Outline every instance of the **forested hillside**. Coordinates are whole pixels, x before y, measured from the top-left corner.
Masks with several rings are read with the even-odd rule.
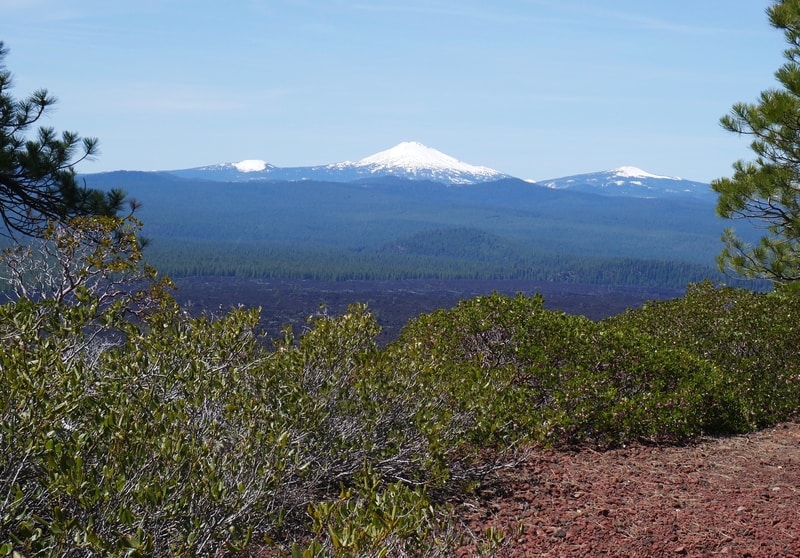
[[[682,288],[686,283],[707,278],[730,281],[716,273],[714,259],[723,227],[709,200],[679,199],[612,198],[577,192],[552,190],[515,179],[460,187],[390,178],[355,183],[299,182],[274,182],[224,183],[182,179],[163,173],[111,173],[86,176],[87,184],[100,188],[122,187],[143,205],[139,213],[145,224],[144,234],[152,240],[147,257],[163,272],[173,276],[208,275],[326,279],[468,278],[479,279],[520,279],[672,287]]]

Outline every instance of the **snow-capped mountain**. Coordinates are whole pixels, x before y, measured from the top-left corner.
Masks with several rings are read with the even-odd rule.
[[[268,178],[273,172],[281,170],[263,160],[251,159],[233,163],[222,163],[199,167],[167,171],[170,174],[184,178],[199,178],[212,181],[246,181],[254,179],[261,179]]]
[[[332,170],[336,169],[354,171],[360,175],[369,176],[396,176],[418,180],[429,180],[451,184],[471,184],[507,178],[509,176],[487,167],[471,165],[417,142],[403,142],[392,148],[369,156],[354,163],[346,162],[327,166]]]
[[[169,173],[186,178],[201,178],[213,181],[233,181],[237,182],[259,180],[301,181],[318,180],[341,182],[349,182],[370,178],[389,176],[412,180],[428,180],[451,185],[465,185],[504,179],[510,176],[487,167],[471,165],[418,142],[403,142],[390,149],[379,152],[354,162],[347,161],[322,166],[300,167],[277,167],[261,160],[246,160],[236,163],[226,163],[189,169],[176,170]]]
[[[548,188],[594,193],[603,195],[650,198],[677,197],[711,198],[716,195],[708,184],[675,177],[654,174],[631,166],[625,166],[600,172],[576,175],[541,181],[535,183]]]
[[[469,164],[418,142],[408,141],[353,162],[347,161],[325,165],[301,167],[279,167],[258,159],[250,159],[234,162],[166,172],[177,177],[220,182],[282,181],[318,181],[343,183],[373,181],[388,177],[417,181],[430,181],[450,185],[471,185],[515,178],[491,168]],[[567,190],[604,195],[646,198],[691,198],[711,200],[716,196],[708,184],[679,178],[651,173],[632,166],[624,166],[606,171],[569,176],[534,182],[537,186],[560,190]]]

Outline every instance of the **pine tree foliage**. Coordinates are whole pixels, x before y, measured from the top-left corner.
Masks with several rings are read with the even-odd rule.
[[[724,248],[718,259],[721,269],[728,269],[748,277],[769,279],[777,284],[799,284],[800,278],[800,0],[778,0],[766,10],[772,26],[783,31],[789,48],[784,51],[786,62],[774,73],[780,87],[762,91],[756,103],[736,103],[720,123],[726,130],[753,138],[750,147],[757,157],[751,162],[738,161],[733,166],[734,176],[713,181],[712,187],[719,195],[717,211],[723,218],[748,220],[765,230],[756,246],[746,243],[729,228],[723,235]]]
[[[78,162],[91,158],[97,153],[98,141],[93,138],[82,138],[76,132],[66,131],[59,134],[53,128],[41,126],[34,131],[34,127],[57,100],[42,88],[24,99],[15,99],[10,93],[13,83],[11,72],[6,69],[5,62],[8,50],[0,40],[0,222],[0,234],[6,236],[27,235],[40,236],[49,221],[85,215],[113,216],[121,207],[126,195],[120,190],[105,192],[81,186],[78,182],[74,168]]]

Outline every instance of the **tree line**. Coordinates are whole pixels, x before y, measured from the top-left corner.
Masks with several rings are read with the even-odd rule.
[[[689,283],[710,279],[716,283],[748,286],[758,289],[768,288],[768,283],[741,280],[738,276],[726,275],[711,267],[691,262],[626,258],[606,258],[560,254],[535,254],[499,255],[494,259],[405,253],[380,253],[308,247],[291,247],[261,243],[161,243],[150,245],[146,252],[146,259],[161,272],[174,278],[205,276],[261,278],[308,279],[327,281],[429,279],[522,280],[629,286],[661,287],[682,289]]]

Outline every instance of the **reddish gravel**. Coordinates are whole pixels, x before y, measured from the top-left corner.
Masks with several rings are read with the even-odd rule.
[[[652,557],[671,556],[800,557],[800,424],[789,423],[745,436],[704,440],[687,447],[630,447],[612,451],[534,452],[521,466],[501,472],[479,494],[458,506],[460,517],[476,533],[492,526],[503,530],[506,540],[496,556],[521,557],[593,557],[597,556]],[[475,555],[475,548],[462,548],[458,555],[464,557]]]

